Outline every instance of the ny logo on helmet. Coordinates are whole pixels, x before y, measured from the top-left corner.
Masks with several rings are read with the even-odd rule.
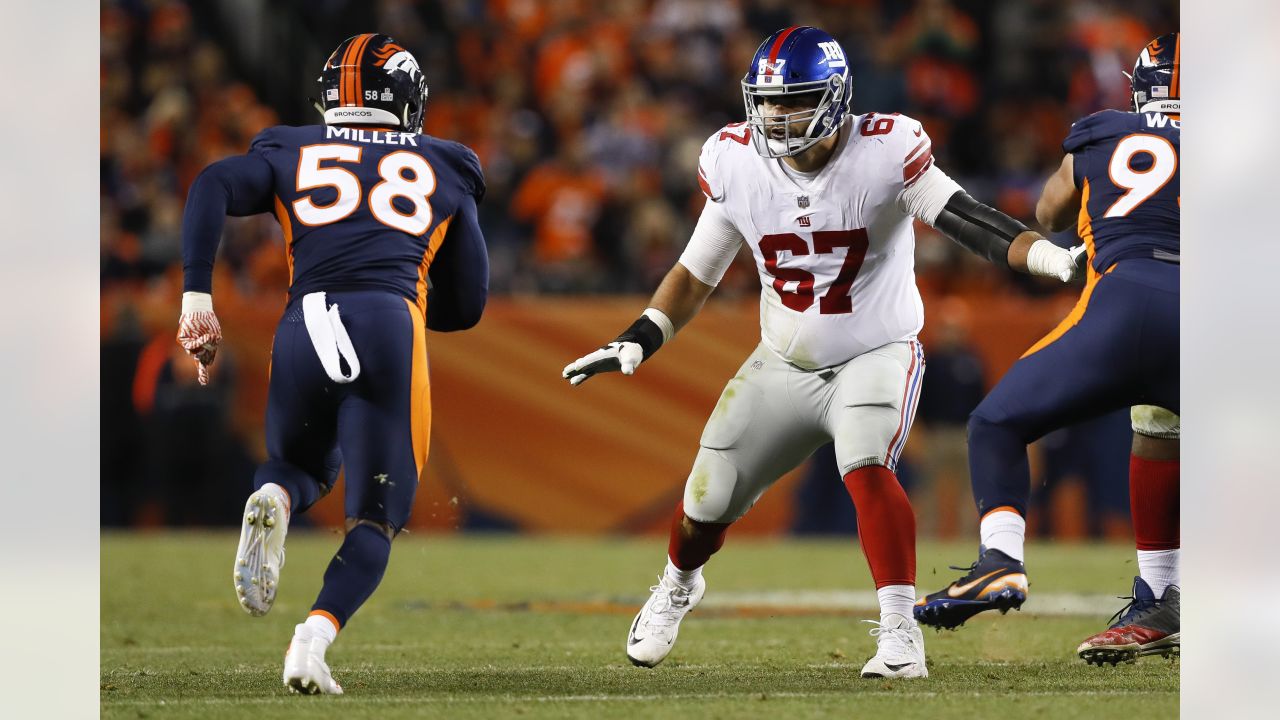
[[[842,49],[836,41],[827,41],[818,43],[825,56],[828,66],[833,68],[838,67],[846,67],[846,62]]]

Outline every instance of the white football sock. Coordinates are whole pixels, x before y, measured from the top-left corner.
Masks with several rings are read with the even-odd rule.
[[[987,513],[981,520],[980,527],[981,544],[988,549],[997,549],[1019,562],[1024,562],[1025,520],[1016,512],[1004,510]]]
[[[913,607],[916,600],[914,585],[889,585],[877,589],[877,595],[881,613],[881,624],[885,623],[888,615],[893,614],[898,614],[910,620],[913,616]]]
[[[684,589],[692,589],[696,582],[697,578],[701,576],[702,572],[702,566],[688,571],[679,569],[669,558],[663,575],[670,581],[670,582]]]
[[[304,623],[311,633],[313,642],[318,639],[323,642],[326,647],[335,641],[338,630],[332,621],[321,615],[309,615]]]
[[[285,509],[286,514],[285,521],[288,522],[291,511],[291,500],[289,494],[285,488],[275,483],[265,483],[260,489],[260,491],[265,491],[271,494],[281,501]]]
[[[1180,587],[1180,549],[1137,551],[1138,564],[1141,578],[1150,586],[1156,598],[1161,598],[1166,588],[1171,585]]]

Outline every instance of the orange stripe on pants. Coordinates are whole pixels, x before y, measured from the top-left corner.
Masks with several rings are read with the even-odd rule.
[[[414,333],[412,349],[411,412],[411,434],[414,455],[419,481],[425,467],[429,449],[431,422],[430,389],[424,315],[417,305],[406,298],[405,302],[409,309]]]

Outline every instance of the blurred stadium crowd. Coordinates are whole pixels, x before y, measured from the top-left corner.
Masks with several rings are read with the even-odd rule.
[[[181,217],[187,188],[204,164],[246,150],[253,135],[269,125],[319,122],[306,100],[327,52],[347,35],[373,30],[389,33],[418,56],[430,87],[424,130],[472,146],[483,162],[489,187],[480,218],[490,246],[493,294],[648,293],[677,258],[704,200],[694,180],[699,147],[712,131],[743,116],[739,80],[759,40],[780,26],[817,24],[840,39],[851,60],[854,111],[899,111],[920,119],[932,137],[938,164],[976,196],[1033,225],[1034,204],[1044,179],[1061,158],[1060,142],[1072,120],[1102,108],[1129,106],[1123,71],[1149,38],[1177,28],[1177,3],[1171,0],[608,0],[437,0],[236,2],[164,0],[104,0],[101,9],[101,204],[103,523],[204,522],[234,515],[242,497],[216,478],[250,475],[261,421],[237,402],[234,363],[222,367],[223,382],[198,390],[172,339],[181,281]],[[229,221],[215,280],[219,307],[279,308],[288,279],[279,230],[271,217]],[[1074,293],[1002,272],[920,226],[916,270],[925,296],[963,299]],[[984,388],[958,312],[930,318],[946,330],[932,351],[921,422],[959,428]],[[741,257],[717,296],[751,296],[759,291],[753,267]],[[1126,502],[1123,483],[1102,477],[1115,498],[1091,497],[1091,504]],[[277,29],[254,34],[255,22]]]

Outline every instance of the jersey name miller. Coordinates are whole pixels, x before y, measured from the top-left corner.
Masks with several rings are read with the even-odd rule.
[[[418,147],[418,134],[392,131],[377,131],[358,128],[336,127],[331,125],[326,127],[326,139],[336,139],[374,144],[408,146]]]

